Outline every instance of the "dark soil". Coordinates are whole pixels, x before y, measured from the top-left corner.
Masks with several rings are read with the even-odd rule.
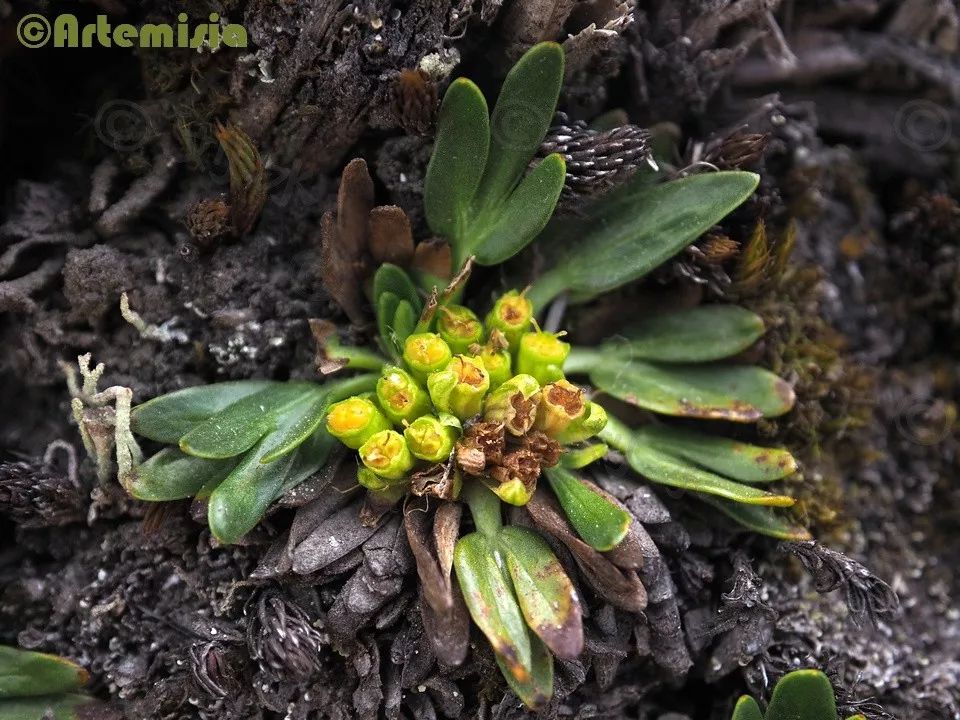
[[[453,670],[436,663],[422,623],[411,554],[398,517],[388,516],[376,531],[359,526],[357,497],[319,492],[327,478],[314,478],[273,513],[245,546],[218,547],[186,503],[153,508],[126,499],[115,482],[100,483],[79,439],[61,364],[87,352],[107,367],[102,386],[127,385],[138,402],[186,386],[229,378],[315,378],[309,318],[348,322],[318,280],[320,215],[333,205],[340,170],[351,157],[365,157],[376,180],[378,202],[403,206],[424,238],[420,188],[432,138],[413,134],[393,91],[398,71],[429,57],[441,94],[450,71],[475,77],[490,97],[506,67],[534,39],[566,38],[570,70],[560,104],[572,122],[615,110],[677,142],[676,169],[702,162],[759,170],[764,178],[758,196],[713,234],[737,241],[741,256],[712,260],[708,237],[641,286],[568,313],[565,323],[585,343],[609,315],[702,297],[740,301],[765,315],[775,328],[757,353],[798,387],[799,406],[783,421],[761,427],[764,438],[795,449],[805,466],[797,491],[820,546],[781,545],[734,531],[689,497],[624,485],[612,463],[597,480],[625,499],[650,537],[647,614],[634,616],[585,591],[587,650],[578,662],[559,662],[556,695],[547,718],[727,718],[734,696],[748,690],[765,697],[778,675],[799,665],[827,668],[847,714],[927,720],[960,719],[960,567],[957,404],[960,399],[960,11],[950,0],[703,0],[565,4],[535,0],[343,4],[323,2],[95,0],[87,4],[0,1],[0,398],[0,642],[67,655],[92,672],[91,692],[130,718],[522,717],[478,634],[466,664]],[[251,52],[22,48],[12,34],[18,17],[29,12],[168,21],[183,9],[204,17],[213,7],[250,31]],[[184,221],[194,203],[226,193],[227,176],[209,125],[230,117],[250,135],[269,167],[269,197],[253,233],[204,242],[191,237]],[[784,274],[750,283],[741,258],[757,219],[765,220],[772,247],[782,247],[791,220],[797,229],[791,263]],[[764,134],[763,148],[731,161],[737,131]],[[120,293],[153,329],[143,335],[119,315]],[[518,285],[538,266],[535,251],[511,270]],[[291,570],[280,558],[288,545],[307,561]]]

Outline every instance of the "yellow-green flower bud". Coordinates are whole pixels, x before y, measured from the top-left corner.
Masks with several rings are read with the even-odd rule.
[[[366,489],[374,491],[382,491],[389,487],[392,483],[388,480],[378,475],[367,467],[362,466],[357,469],[357,479],[359,484]]]
[[[605,426],[607,422],[607,415],[604,409],[596,403],[588,402],[585,414],[563,431],[556,435],[554,439],[563,444],[568,444],[583,441],[598,434]]]
[[[450,362],[452,355],[449,345],[438,335],[434,333],[416,333],[410,335],[404,343],[403,360],[413,377],[420,382],[425,382],[429,374],[442,369]]]
[[[489,376],[479,359],[461,355],[453,357],[443,370],[431,374],[427,381],[428,390],[434,405],[439,411],[452,414],[462,421],[480,413],[483,399],[490,386]]]
[[[474,355],[481,360],[490,377],[490,385],[491,391],[497,388],[513,376],[512,369],[512,360],[505,337],[500,330],[493,329],[487,343],[482,347],[473,346]]]
[[[583,392],[580,388],[565,380],[559,380],[543,387],[536,420],[534,427],[550,436],[555,438],[583,416],[586,412],[586,403]]]
[[[531,375],[522,374],[514,376],[488,395],[484,403],[484,421],[502,424],[507,431],[516,436],[523,436],[532,428],[537,416],[537,410],[540,403],[540,385]]]
[[[488,331],[498,330],[502,332],[508,341],[511,350],[516,350],[522,334],[528,330],[533,316],[533,305],[523,294],[513,290],[500,297],[485,318],[485,324]]]
[[[426,415],[417,419],[405,429],[403,435],[411,452],[416,458],[435,463],[446,461],[452,452],[454,444],[459,436],[459,430],[453,425],[444,423],[436,417]]]
[[[377,381],[376,393],[378,402],[385,415],[396,424],[411,422],[417,418],[430,412],[432,408],[427,392],[407,371],[395,366],[386,366],[383,371],[381,378]]]
[[[558,336],[552,333],[542,332],[529,332],[522,335],[517,357],[516,372],[530,374],[543,385],[563,378],[563,364],[570,351],[570,345],[560,340]]]
[[[383,430],[370,437],[359,449],[360,458],[364,465],[379,476],[387,480],[398,480],[404,478],[414,466],[414,459],[402,435],[393,430]]]
[[[355,396],[336,403],[329,408],[326,419],[326,427],[328,432],[348,447],[355,450],[359,448],[374,434],[390,428],[391,424],[378,407],[370,400],[363,397]]]
[[[478,317],[473,311],[466,307],[458,305],[452,305],[439,308],[437,324],[437,330],[440,336],[449,346],[454,354],[466,354],[472,345],[480,342],[483,335],[483,326]]]

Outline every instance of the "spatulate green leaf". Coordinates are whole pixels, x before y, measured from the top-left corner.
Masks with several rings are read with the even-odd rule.
[[[325,419],[327,407],[329,403],[328,394],[323,386],[316,386],[304,393],[302,401],[297,403],[291,410],[289,415],[284,419],[283,428],[272,434],[270,438],[271,445],[261,459],[261,463],[269,463],[296,449],[308,437],[317,431]]]
[[[176,447],[166,447],[135,468],[124,480],[124,487],[129,494],[138,499],[152,502],[177,500],[192,497],[205,485],[225,478],[237,463],[237,458],[214,460],[200,458],[185,454]]]
[[[628,513],[591,488],[572,472],[560,465],[544,470],[550,485],[567,517],[583,541],[599,552],[608,551],[620,543],[627,534],[630,523],[630,517]]]
[[[637,435],[642,438],[651,446],[728,478],[747,483],[766,483],[786,477],[797,470],[796,461],[788,451],[782,449],[763,447],[688,430],[649,425],[637,430]]]
[[[564,51],[558,43],[544,42],[534,46],[523,55],[506,76],[490,119],[490,150],[477,199],[485,207],[497,205],[513,191],[541,143],[553,119],[564,73]]]
[[[487,160],[490,138],[488,108],[483,94],[473,82],[460,77],[451,84],[445,94],[438,117],[436,139],[424,182],[424,209],[429,226],[434,233],[445,237],[453,243],[462,237],[470,204],[479,186]]]
[[[498,534],[498,546],[505,559],[517,598],[527,624],[557,657],[575,659],[583,651],[583,633],[580,602],[572,583],[547,543],[536,533],[518,526],[506,526]]]
[[[592,381],[600,389],[618,399],[652,411],[670,415],[742,422],[754,422],[764,417],[781,416],[792,408],[795,397],[790,385],[769,371],[753,366],[719,365],[702,366],[657,364],[639,360],[631,360],[625,363],[609,361],[597,363],[589,374]]]
[[[135,433],[152,440],[168,444],[175,444],[195,426],[234,403],[248,396],[261,391],[276,383],[263,380],[247,380],[226,382],[187,388],[154,398],[133,408],[131,415],[131,428]]]
[[[769,508],[753,505],[748,505],[722,500],[718,498],[705,495],[701,495],[701,499],[707,502],[747,529],[757,533],[783,540],[796,541],[803,541],[812,539],[810,533],[804,528],[788,523]]]
[[[644,436],[634,435],[634,441],[625,453],[628,462],[635,471],[654,482],[695,492],[718,496],[744,504],[780,507],[788,507],[794,504],[794,500],[790,497],[767,492],[755,487],[738,483],[698,467],[684,459],[673,456],[661,450]]]
[[[722,359],[737,354],[751,345],[763,335],[765,329],[762,318],[748,310],[734,305],[711,305],[645,318],[624,331],[623,338],[604,344],[602,351],[613,356],[667,362],[704,362]]]
[[[474,250],[479,265],[496,265],[504,262],[518,253],[532,241],[548,222],[554,210],[565,180],[565,161],[561,155],[554,153],[543,160],[522,181],[506,202],[484,239]]]
[[[84,706],[90,705],[96,702],[93,698],[85,695],[69,693],[65,694],[47,695],[34,697],[0,700],[0,720],[89,720],[93,715],[89,714]]]
[[[276,427],[279,418],[292,406],[308,398],[315,385],[303,382],[287,382],[274,385],[235,402],[198,425],[180,439],[179,446],[185,453],[209,459],[222,459],[238,455],[251,448],[261,438]]]
[[[395,342],[398,348],[402,348],[406,340],[415,330],[419,316],[410,303],[405,300],[401,300],[397,307],[394,315],[393,328]]]
[[[378,297],[376,315],[379,335],[383,347],[388,354],[395,359],[399,358],[403,348],[397,344],[393,330],[393,324],[400,301],[399,297],[390,291],[384,291]]]
[[[731,720],[765,720],[758,704],[751,696],[745,695],[740,697],[736,704]]]
[[[837,712],[833,689],[827,677],[818,670],[809,669],[790,672],[779,680],[774,689],[766,714],[766,720],[836,720]]]
[[[386,292],[390,292],[400,300],[407,301],[418,316],[422,308],[422,301],[415,285],[407,273],[399,267],[390,263],[384,263],[379,267],[374,276],[373,289],[374,304],[379,305],[379,297]]]
[[[506,667],[505,675],[520,678],[529,677],[532,669],[532,643],[520,608],[509,580],[499,562],[495,546],[483,533],[475,532],[458,539],[454,553],[454,564],[459,584],[471,616]]]
[[[45,695],[70,692],[79,689],[88,681],[89,675],[81,666],[65,658],[50,654],[28,651],[8,646],[0,645],[0,699]]]
[[[594,205],[580,222],[559,221],[547,227],[541,237],[544,246],[560,246],[557,262],[533,285],[528,295],[538,310],[562,290],[569,290],[575,300],[586,300],[642,277],[678,252],[722,219],[751,195],[759,182],[759,177],[752,173],[735,171],[704,174],[651,186],[639,181],[631,182]]]

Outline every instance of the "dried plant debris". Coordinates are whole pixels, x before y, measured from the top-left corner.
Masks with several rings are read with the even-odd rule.
[[[19,526],[25,528],[56,527],[85,520],[89,491],[84,480],[79,477],[75,449],[63,442],[70,459],[66,471],[55,467],[52,452],[43,460],[7,462],[0,463],[0,515],[7,515]]]

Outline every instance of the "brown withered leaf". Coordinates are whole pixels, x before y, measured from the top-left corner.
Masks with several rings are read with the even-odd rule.
[[[363,284],[369,269],[368,250],[368,230],[369,218],[374,202],[374,187],[364,159],[357,158],[351,161],[343,171],[338,192],[336,213],[328,211],[323,217],[321,223],[321,259],[320,276],[328,292],[341,307],[353,323],[362,325],[365,321],[363,313]]]
[[[228,160],[230,184],[230,216],[233,232],[238,236],[246,235],[252,228],[259,217],[267,197],[267,183],[266,168],[256,147],[244,131],[235,125],[215,122],[215,135]]]
[[[414,243],[409,218],[399,206],[374,206],[369,215],[369,250],[375,264],[391,263],[403,267],[409,265],[414,255]]]
[[[601,553],[595,550],[579,539],[563,515],[554,498],[540,487],[525,507],[538,529],[557,539],[570,551],[588,584],[604,599],[611,604],[629,612],[638,613],[643,611],[647,604],[647,592],[634,570],[621,570]]]
[[[418,68],[405,68],[398,74],[392,93],[398,120],[402,128],[411,134],[422,135],[428,134],[433,126],[438,103],[437,85],[428,73]]]
[[[460,479],[457,468],[451,462],[446,462],[434,465],[411,475],[411,492],[418,496],[433,496],[445,500],[453,500],[457,496],[460,484]]]
[[[458,536],[462,507],[459,503],[441,502],[433,518],[432,535],[426,501],[409,501],[403,515],[408,541],[414,557],[420,579],[421,611],[425,628],[436,657],[446,665],[455,666],[461,664],[465,658],[469,647],[469,617],[462,595],[451,579],[454,547]]]
[[[416,246],[411,264],[411,269],[445,280],[449,279],[452,260],[449,244],[438,239],[431,239],[420,242]]]
[[[337,328],[333,322],[323,319],[310,318],[308,323],[316,348],[314,362],[318,372],[323,375],[332,374],[344,368],[348,363],[346,358],[338,358],[329,354],[328,346],[331,339],[336,338]]]

